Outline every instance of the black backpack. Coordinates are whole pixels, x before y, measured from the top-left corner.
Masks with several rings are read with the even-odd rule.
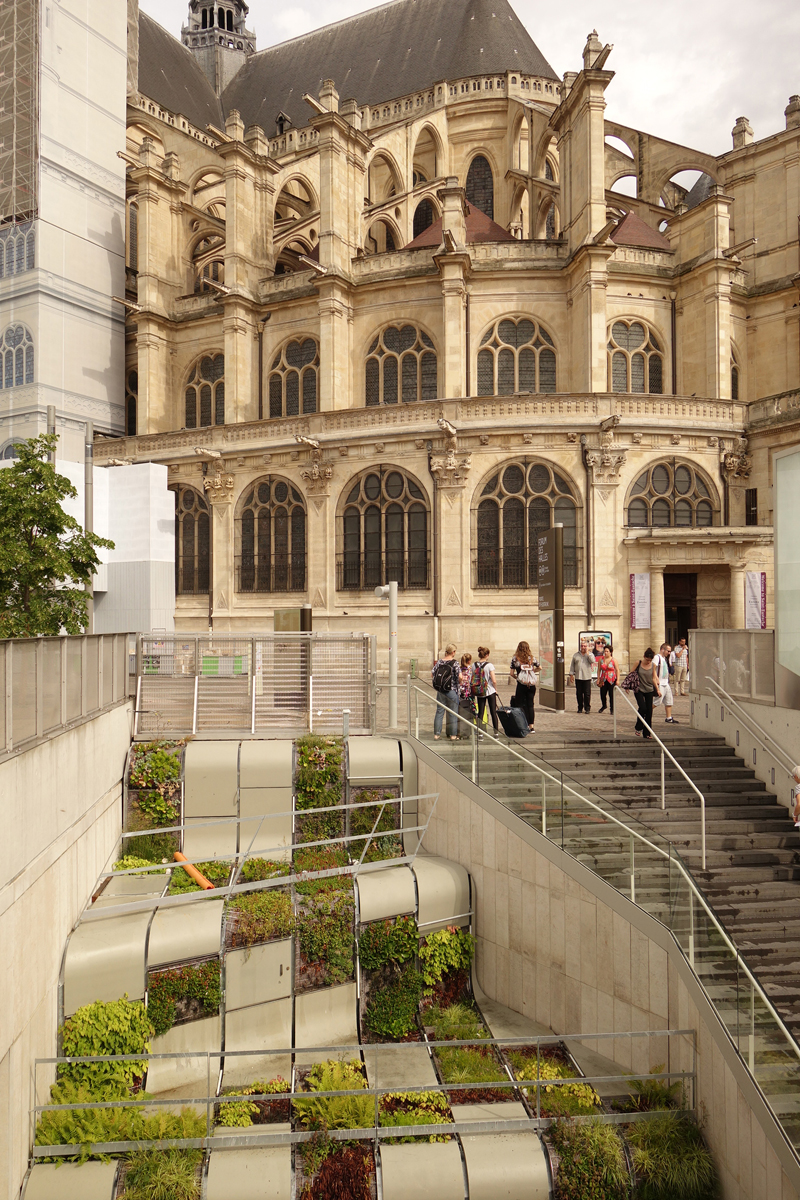
[[[453,689],[453,669],[455,664],[455,660],[440,660],[435,666],[432,678],[433,687],[436,691],[443,692],[447,692]]]

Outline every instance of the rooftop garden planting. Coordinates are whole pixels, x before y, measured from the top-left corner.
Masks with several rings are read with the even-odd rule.
[[[288,1122],[290,1115],[290,1100],[278,1098],[274,1100],[265,1098],[270,1096],[281,1097],[291,1091],[291,1084],[279,1076],[271,1080],[257,1082],[246,1088],[226,1089],[222,1094],[216,1107],[215,1118],[218,1125],[228,1128],[245,1128],[254,1125]]]
[[[241,868],[238,883],[249,883],[268,880],[279,877],[284,877],[290,875],[292,870],[291,865],[287,862],[279,862],[262,858],[255,857],[246,859]]]
[[[164,828],[178,823],[180,811],[180,782],[182,771],[181,750],[184,743],[153,742],[135,746],[131,758],[128,777],[129,797],[129,828]]]
[[[376,824],[375,835],[366,847],[365,862],[372,862],[401,857],[403,853],[402,841],[398,833],[400,826],[400,809],[396,789],[390,790],[363,790],[351,797],[355,805],[368,804],[367,808],[355,808],[350,811],[350,829],[352,837],[364,839],[350,842],[350,853],[354,859],[359,859],[364,851],[367,838]],[[383,809],[383,801],[388,801]]]
[[[347,866],[349,861],[346,849],[341,844],[333,846],[313,846],[306,849],[297,849],[294,853],[294,868],[298,875],[334,869]],[[353,883],[351,875],[338,875],[324,878],[299,881],[296,885],[297,894],[301,896],[312,896],[324,893],[339,891],[352,891]]]
[[[151,973],[149,977],[147,1013],[157,1036],[165,1034],[175,1024],[215,1015],[219,1010],[221,999],[220,966],[219,958],[200,964]]]
[[[705,1144],[700,1130],[684,1112],[670,1112],[657,1115],[647,1121],[632,1125],[626,1130],[636,1174],[635,1200],[716,1200],[719,1194],[720,1185],[714,1162]]]
[[[305,1089],[311,1093],[308,1099],[295,1099],[294,1104],[295,1117],[302,1128],[326,1133],[332,1130],[367,1128],[374,1126],[374,1100],[369,1096],[352,1095],[325,1097],[314,1096],[314,1092],[333,1092],[337,1091],[358,1092],[367,1088],[367,1082],[360,1061],[345,1062],[336,1060],[328,1060],[312,1067],[304,1082]]]
[[[381,1101],[379,1119],[382,1127],[405,1127],[423,1125],[446,1125],[452,1123],[453,1118],[447,1099],[439,1092],[413,1092],[411,1093],[391,1093],[384,1096]],[[444,1132],[440,1135],[436,1134],[416,1136],[412,1135],[389,1139],[390,1144],[420,1141],[427,1142],[444,1142],[450,1139]]]
[[[291,896],[288,892],[276,889],[251,892],[234,895],[228,903],[228,945],[232,948],[251,945],[289,937],[294,932],[295,923]]]
[[[470,968],[475,952],[475,938],[465,929],[450,926],[431,934],[420,943],[419,952],[420,967],[426,986],[426,996],[444,1007],[467,998],[470,991]]]
[[[631,1096],[624,1102],[615,1101],[613,1107],[618,1110],[631,1112],[636,1111],[644,1112],[683,1109],[686,1103],[684,1087],[681,1079],[671,1084],[669,1080],[642,1080],[632,1079],[631,1084]],[[659,1064],[651,1067],[650,1074],[659,1074],[665,1072],[665,1064]]]
[[[297,807],[299,811],[335,806],[341,802],[343,787],[343,739],[316,735],[307,735],[296,740],[297,760],[296,779]]]
[[[122,1200],[199,1200],[201,1187],[200,1170],[203,1159],[203,1151],[193,1150],[137,1150],[128,1161],[124,1176],[124,1189],[120,1194]]]
[[[472,1004],[454,1003],[447,1006],[431,1005],[423,1010],[423,1022],[433,1041],[456,1040],[475,1040],[489,1036],[476,1008]]]
[[[130,1000],[126,997],[112,1002],[95,1002],[78,1009],[61,1028],[61,1048],[64,1057],[73,1058],[100,1056],[126,1056],[150,1053],[150,1040],[154,1034],[153,1024],[142,1002]],[[63,1064],[59,1066],[59,1081],[96,1088],[119,1085],[128,1090],[145,1075],[147,1061],[143,1061]],[[112,1094],[109,1099],[120,1098]]]
[[[418,1005],[424,989],[423,979],[418,972],[409,965],[391,982],[373,992],[364,1015],[364,1026],[372,1034],[378,1037],[393,1040],[401,1039],[415,1029]]]
[[[540,1088],[540,1111],[542,1116],[551,1117],[588,1116],[597,1113],[601,1106],[600,1098],[590,1085],[574,1081],[577,1071],[565,1054],[556,1047],[542,1050],[537,1060],[536,1047],[506,1050],[515,1079],[522,1083],[530,1081],[534,1083],[533,1087],[522,1087],[523,1094],[529,1097],[532,1107],[536,1106],[536,1080],[545,1081]],[[572,1079],[568,1084],[558,1081]]]
[[[376,970],[390,963],[401,964],[411,961],[416,955],[418,944],[418,931],[415,919],[411,917],[400,917],[393,921],[389,920],[377,921],[363,928],[359,937],[359,958],[361,966],[367,970]]]
[[[210,882],[216,887],[224,887],[228,884],[231,872],[231,864],[225,861],[213,860],[212,861],[192,864]],[[168,895],[172,895],[196,892],[202,889],[182,866],[175,866],[172,871]]]
[[[318,895],[307,901],[298,912],[296,924],[300,969],[296,976],[296,986],[303,988],[340,984],[352,978],[354,970],[354,902],[352,890]]]
[[[172,863],[175,853],[179,848],[179,837],[177,833],[152,833],[134,837],[123,837],[123,856],[129,855],[152,864],[167,864]],[[142,825],[129,825],[128,828],[140,829]]]
[[[161,878],[165,872],[156,872],[148,870],[137,870],[140,868],[149,868],[153,866],[152,860],[146,858],[137,856],[133,854],[127,854],[113,864],[113,871],[137,871],[137,876],[152,875],[154,884],[159,883],[163,886]]]
[[[629,1175],[621,1141],[614,1126],[595,1121],[579,1124],[559,1120],[549,1131],[549,1139],[560,1158],[555,1184],[555,1200],[629,1200]]]
[[[335,1146],[323,1161],[315,1178],[306,1184],[302,1192],[302,1200],[372,1200],[371,1180],[375,1170],[372,1148],[361,1143],[339,1147]]]

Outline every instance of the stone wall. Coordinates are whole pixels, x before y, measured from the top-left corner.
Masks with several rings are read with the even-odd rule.
[[[121,781],[131,734],[132,704],[127,702],[94,719],[14,757],[0,765],[0,813],[3,835],[0,845],[0,944],[3,948],[2,1004],[0,1008],[0,1200],[16,1198],[27,1164],[30,1134],[31,1076],[35,1058],[52,1056],[56,1038],[58,980],[65,941],[119,838],[121,827]]]

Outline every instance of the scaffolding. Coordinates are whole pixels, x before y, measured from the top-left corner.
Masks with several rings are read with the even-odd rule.
[[[38,190],[39,7],[38,0],[0,0],[0,225],[33,220],[37,216]]]

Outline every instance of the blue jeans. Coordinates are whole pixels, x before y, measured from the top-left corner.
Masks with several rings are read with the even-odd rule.
[[[457,726],[458,694],[457,689],[446,692],[437,692],[437,706],[434,721],[434,736],[441,736],[442,727],[445,710],[447,711],[447,735],[454,738],[458,732]]]

